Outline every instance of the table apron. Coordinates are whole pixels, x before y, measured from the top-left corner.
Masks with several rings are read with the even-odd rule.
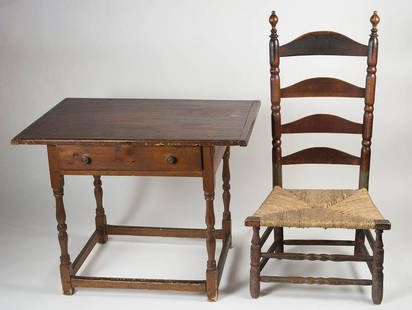
[[[179,147],[161,146],[153,147],[151,146],[143,147],[128,145],[100,146],[89,145],[59,145],[57,148],[57,166],[62,174],[87,174],[110,175],[154,175],[187,176],[201,176],[203,168],[201,147],[195,147],[185,146]]]

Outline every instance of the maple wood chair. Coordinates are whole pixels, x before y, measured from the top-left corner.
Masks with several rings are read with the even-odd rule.
[[[391,227],[390,222],[383,217],[372,201],[368,191],[372,131],[378,46],[377,25],[380,19],[375,11],[371,18],[372,27],[368,46],[358,43],[338,33],[325,31],[307,33],[285,45],[279,46],[276,26],[279,19],[273,11],[269,21],[272,26],[270,44],[272,123],[273,190],[256,212],[245,220],[245,225],[253,227],[251,250],[250,291],[252,297],[257,298],[260,293],[260,282],[282,282],[316,284],[351,285],[372,285],[372,300],[376,304],[381,303],[383,294],[383,253],[382,233]],[[284,88],[280,88],[279,67],[279,58],[285,56],[320,55],[367,56],[367,73],[365,89],[338,79],[321,77],[305,80]],[[339,164],[360,166],[359,190],[288,190],[282,188],[282,166],[294,164]],[[261,271],[270,258],[298,260],[343,261],[366,262],[372,274],[372,279],[358,279],[261,276]],[[286,124],[281,124],[280,99],[293,97],[348,97],[365,98],[363,124],[353,122],[334,115],[321,114],[311,115]],[[308,148],[286,156],[281,155],[281,133],[285,134],[300,133],[342,133],[362,135],[361,157],[354,156],[335,149],[320,147]],[[284,240],[283,227],[296,227],[301,228],[312,227],[356,229],[355,240]],[[354,255],[305,254],[284,252],[284,245],[321,245],[354,246]],[[262,247],[273,230],[275,239],[266,252],[262,252]],[[365,235],[373,251],[372,257],[365,246]],[[268,227],[260,238],[259,231],[261,226]],[[375,239],[369,229],[374,229],[376,234]]]

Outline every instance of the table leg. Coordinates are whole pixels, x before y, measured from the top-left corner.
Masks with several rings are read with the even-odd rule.
[[[204,195],[206,203],[206,214],[205,218],[206,228],[206,245],[208,258],[207,262],[206,279],[206,287],[208,299],[210,301],[216,301],[218,297],[218,275],[215,257],[216,247],[215,229],[214,227],[215,223],[214,204],[215,177],[213,163],[213,147],[203,147],[203,183]]]
[[[95,175],[93,176],[94,180],[94,191],[96,202],[96,213],[95,218],[96,228],[98,235],[98,242],[102,244],[106,243],[108,239],[107,228],[107,223],[106,218],[105,211],[103,207],[102,200],[103,193],[102,188],[101,176],[99,175]]]
[[[231,246],[231,224],[230,201],[231,197],[230,190],[230,170],[229,166],[230,152],[230,147],[227,147],[224,154],[223,159],[222,180],[223,178],[223,191],[222,198],[223,196],[224,209],[222,223],[222,229],[225,235],[229,234],[229,246]]]
[[[49,146],[48,148],[51,185],[53,190],[53,194],[55,198],[56,210],[56,215],[59,245],[61,250],[60,263],[60,271],[63,293],[66,295],[71,295],[74,293],[74,289],[71,283],[71,276],[73,273],[72,265],[68,251],[68,240],[66,220],[66,216],[63,199],[64,176],[60,174],[57,168],[57,164],[56,151],[54,146]]]

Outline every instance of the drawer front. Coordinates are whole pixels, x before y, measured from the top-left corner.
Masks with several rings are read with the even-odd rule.
[[[58,163],[59,169],[64,170],[128,170],[151,171],[202,171],[201,152],[200,147],[178,147],[160,146],[156,147],[148,146],[149,147],[123,145],[113,146],[87,146],[63,145],[58,147],[58,152],[59,156]]]

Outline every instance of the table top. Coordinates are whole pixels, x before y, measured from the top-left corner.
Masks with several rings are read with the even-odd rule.
[[[11,144],[123,144],[158,145],[247,145],[260,105],[260,101],[218,100],[133,99],[66,98],[12,139]]]

